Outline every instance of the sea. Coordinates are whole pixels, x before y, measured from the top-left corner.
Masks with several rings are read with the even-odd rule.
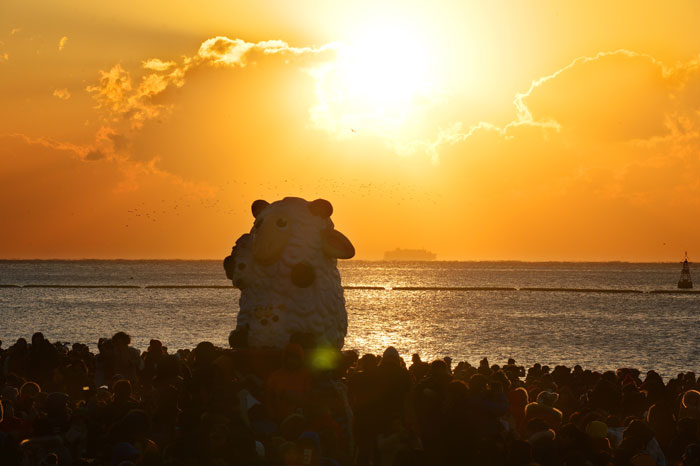
[[[628,367],[658,371],[664,377],[671,377],[682,371],[700,372],[700,294],[676,292],[681,265],[677,263],[574,263],[480,262],[372,262],[352,260],[338,263],[345,291],[349,325],[344,349],[380,354],[390,344],[409,362],[413,352],[428,360],[450,356],[455,363],[464,360],[476,365],[485,356],[491,364],[504,364],[511,356],[519,364],[576,365],[599,371]],[[37,330],[53,341],[85,343],[95,350],[98,339],[122,330],[131,335],[133,346],[143,350],[154,337],[170,349],[191,348],[203,340],[226,347],[229,332],[234,328],[240,294],[225,277],[221,261],[169,261],[83,260],[79,261],[0,261],[0,339],[5,349],[20,337],[29,338]]]

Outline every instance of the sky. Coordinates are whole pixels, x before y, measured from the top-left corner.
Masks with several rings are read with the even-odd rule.
[[[411,1],[162,1],[2,0],[0,18],[0,259],[98,258],[223,259],[237,238],[252,227],[251,203],[258,198],[271,202],[287,196],[329,200],[334,206],[333,223],[354,243],[358,259],[378,259],[394,248],[428,249],[444,260],[609,261],[681,261],[685,252],[700,258],[700,12],[700,2]]]

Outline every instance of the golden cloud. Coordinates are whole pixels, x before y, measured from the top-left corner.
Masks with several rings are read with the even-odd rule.
[[[180,75],[174,72],[169,75],[151,74],[144,76],[137,86],[133,85],[130,73],[117,64],[108,71],[101,71],[99,84],[95,86],[88,86],[86,89],[97,102],[96,108],[103,110],[108,114],[107,119],[112,122],[129,121],[130,129],[140,129],[146,121],[157,117],[169,107],[165,105],[157,104],[152,102],[152,98],[163,91],[171,84],[182,86]]]
[[[164,61],[157,58],[153,58],[142,62],[142,67],[149,70],[156,71],[162,71],[160,72],[166,71],[173,67],[177,65],[174,61]]]
[[[182,87],[185,83],[185,76],[190,71],[205,65],[221,66],[230,68],[243,67],[248,63],[274,56],[297,60],[303,57],[310,56],[318,60],[328,60],[332,57],[333,47],[327,46],[316,48],[295,48],[282,41],[265,41],[254,43],[219,36],[204,41],[194,56],[184,57],[180,64],[153,58],[142,62],[142,67],[150,71],[169,72],[165,74],[153,73],[142,76],[138,84],[134,83],[130,73],[119,64],[115,65],[108,71],[100,71],[99,83],[85,88],[97,102],[97,108],[106,112],[108,121],[115,122],[128,120],[131,129],[140,129],[146,121],[159,117],[171,108],[167,105],[155,103],[153,99],[171,86]]]
[[[71,95],[71,94],[66,88],[62,88],[60,89],[55,89],[53,92],[53,96],[54,96],[62,100],[66,100],[70,99]]]
[[[512,137],[511,130],[520,126],[531,126],[548,130],[561,131],[587,138],[590,142],[613,138],[628,141],[635,141],[659,138],[664,134],[687,126],[695,113],[680,109],[700,103],[698,96],[690,96],[688,89],[692,89],[700,79],[700,64],[698,60],[668,66],[651,55],[622,49],[576,58],[561,69],[532,81],[527,91],[516,94],[513,101],[516,113],[515,118],[506,124],[500,126],[484,121],[466,127],[459,121],[443,130],[429,147],[436,155],[441,146],[460,143],[482,130],[495,131],[505,138]]]
[[[61,51],[64,49],[68,40],[68,37],[64,36],[59,40],[58,46],[58,50]]]
[[[239,39],[231,39],[226,37],[218,36],[204,41],[199,48],[198,57],[206,62],[213,64],[237,67],[244,67],[250,61],[254,61],[260,57],[276,55],[285,57],[294,58],[305,56],[312,56],[317,58],[321,61],[327,61],[334,57],[336,50],[335,45],[330,44],[317,48],[305,47],[301,48],[291,47],[286,42],[279,40],[262,41],[257,43],[252,43]]]

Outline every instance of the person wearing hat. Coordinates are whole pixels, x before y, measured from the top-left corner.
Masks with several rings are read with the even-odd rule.
[[[700,421],[700,392],[696,390],[691,389],[684,392],[681,401],[681,406],[679,412],[679,419],[688,418]]]
[[[548,390],[544,390],[538,394],[535,402],[527,404],[525,408],[525,421],[526,423],[534,419],[540,419],[546,423],[548,427],[556,431],[561,425],[563,416],[561,411],[554,407],[555,404],[559,397],[558,393]]]

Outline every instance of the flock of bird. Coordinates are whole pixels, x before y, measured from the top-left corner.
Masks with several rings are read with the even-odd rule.
[[[287,179],[277,182],[250,183],[246,181],[233,180],[224,182],[213,196],[202,197],[195,194],[183,195],[171,200],[161,199],[159,205],[142,201],[127,210],[128,220],[125,227],[147,223],[156,223],[167,217],[187,217],[195,211],[217,216],[249,215],[250,203],[254,200],[260,198],[272,201],[287,196],[308,194],[309,198],[325,197],[335,204],[339,204],[345,201],[366,202],[380,200],[393,206],[400,206],[418,203],[437,205],[442,195],[417,186],[401,182],[370,182],[350,179],[342,181],[328,177],[316,179],[313,189],[291,182]]]

